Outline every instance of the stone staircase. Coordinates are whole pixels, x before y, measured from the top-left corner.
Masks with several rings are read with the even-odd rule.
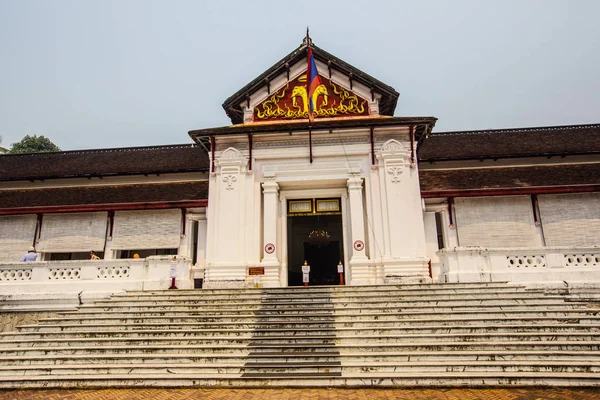
[[[58,318],[43,319],[36,325],[19,326],[18,331],[3,334],[0,343],[0,388],[52,387],[219,386],[259,387],[274,386],[434,386],[529,385],[600,386],[600,307],[589,303],[565,301],[564,297],[505,283],[479,284],[416,284],[396,286],[325,287],[228,290],[135,291],[82,307],[72,312],[61,312]]]

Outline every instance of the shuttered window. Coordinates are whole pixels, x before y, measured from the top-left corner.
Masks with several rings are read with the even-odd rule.
[[[112,248],[116,250],[137,249],[169,249],[178,248],[180,244],[181,218],[181,211],[178,209],[171,209],[167,210],[120,211],[115,212],[113,234],[113,239]]]
[[[0,261],[11,262],[19,261],[22,256],[28,252],[28,248],[33,245],[37,220],[37,215],[28,214],[30,215],[6,216],[0,216]]]
[[[107,212],[93,212],[89,213],[44,214],[43,219],[40,240],[37,247],[39,251],[52,253],[71,252],[87,252],[91,250],[100,251],[104,250],[107,222]]]
[[[509,247],[532,247],[536,245],[535,228],[530,196],[501,196],[499,197],[484,197],[462,198],[455,199],[456,222],[460,246],[475,246],[504,248]]]
[[[540,217],[547,246],[600,246],[600,193],[579,193],[577,194],[543,195],[538,195],[538,203],[540,211]]]

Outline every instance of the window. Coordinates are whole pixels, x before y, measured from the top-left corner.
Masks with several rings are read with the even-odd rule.
[[[435,215],[436,230],[437,234],[438,249],[442,249],[445,248],[444,237],[443,232],[444,234],[443,225],[444,227],[443,220],[443,216],[441,212],[436,212]]]

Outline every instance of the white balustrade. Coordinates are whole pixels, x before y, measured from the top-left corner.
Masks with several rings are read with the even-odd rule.
[[[508,268],[534,268],[539,267],[543,268],[546,267],[546,261],[544,255],[510,255],[506,257],[507,261]]]
[[[51,280],[79,280],[81,275],[81,268],[58,267],[56,268],[49,268],[48,279]]]
[[[170,272],[174,256],[154,256],[143,259],[59,261],[23,262],[0,263],[0,300],[11,301],[11,309],[15,309],[15,299],[20,299],[23,305],[39,302],[41,306],[47,306],[49,310],[59,304],[63,306],[68,303],[74,306],[95,299],[106,297],[112,294],[129,290],[151,290],[168,289],[171,285]],[[177,255],[177,273],[176,284],[179,289],[193,289],[193,282],[190,278],[190,258]]]
[[[600,251],[596,253],[590,253],[586,254],[584,253],[572,254],[572,253],[564,255],[565,263],[565,267],[600,266]]]
[[[470,282],[503,281],[517,282],[534,285],[547,286],[575,285],[584,286],[600,286],[600,249],[596,248],[553,247],[531,248],[484,248],[483,247],[459,247],[441,250],[437,253],[440,259],[440,275],[437,279],[441,282]]]
[[[32,268],[6,268],[4,269],[0,269],[0,282],[21,281],[27,281],[31,280],[32,272]]]

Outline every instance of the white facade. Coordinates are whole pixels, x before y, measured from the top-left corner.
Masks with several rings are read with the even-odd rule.
[[[307,198],[340,198],[342,207],[343,247],[346,282],[350,284],[374,284],[428,280],[427,264],[429,260],[426,252],[417,167],[410,162],[410,143],[408,127],[375,129],[377,164],[371,165],[369,129],[339,132],[335,131],[313,131],[310,136],[313,143],[313,163],[308,158],[308,132],[300,131],[277,134],[253,135],[253,170],[249,171],[249,154],[246,136],[217,138],[215,157],[216,171],[211,175],[207,233],[206,287],[244,287],[253,284],[253,278],[247,275],[248,267],[261,266],[266,269],[260,283],[265,287],[288,286],[288,269],[287,204],[289,200]],[[275,252],[267,252],[265,248],[269,244],[274,245]]]

